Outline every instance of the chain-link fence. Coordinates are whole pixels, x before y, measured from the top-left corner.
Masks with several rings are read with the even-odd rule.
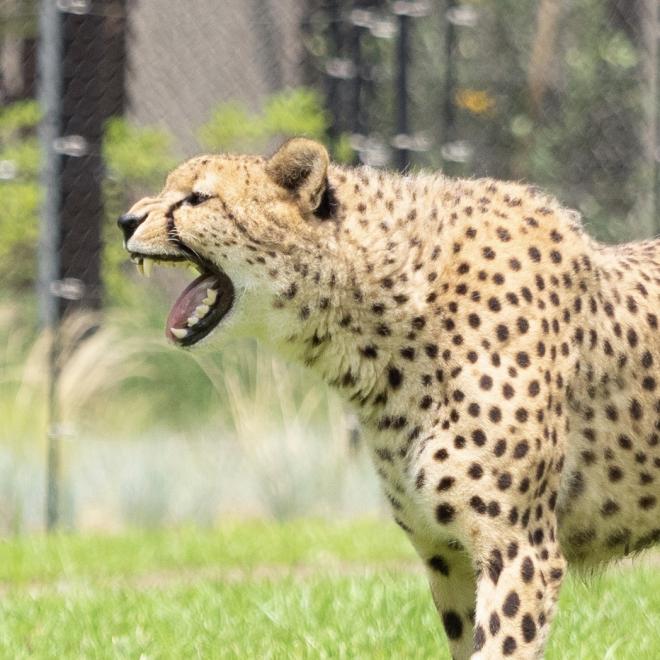
[[[4,211],[0,218],[0,269],[3,293],[16,304],[38,286],[41,322],[55,329],[71,310],[96,310],[123,300],[124,259],[113,219],[140,194],[158,189],[167,170],[181,158],[199,151],[266,151],[289,135],[306,134],[325,141],[340,161],[401,169],[440,168],[452,175],[523,179],[546,188],[583,213],[590,230],[604,240],[641,238],[658,234],[657,191],[658,6],[655,0],[473,0],[276,0],[1,0],[0,5],[0,183]],[[51,398],[54,402],[60,363],[56,341],[52,360]],[[51,469],[56,474],[59,428],[51,425]],[[51,516],[54,520],[56,493],[52,493]]]

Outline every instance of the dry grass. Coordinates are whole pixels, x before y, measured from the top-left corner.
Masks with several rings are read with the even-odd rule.
[[[58,338],[60,348],[58,402],[64,461],[64,518],[70,525],[118,528],[127,523],[151,525],[186,519],[214,521],[221,512],[233,511],[284,518],[292,515],[374,511],[379,501],[374,480],[363,459],[355,459],[348,444],[349,421],[337,396],[300,369],[289,367],[252,342],[234,346],[223,354],[202,356],[173,349],[162,339],[161,311],[145,307],[141,310],[71,317],[64,325]],[[9,513],[0,515],[0,528],[14,527],[22,517],[31,528],[40,517],[44,466],[50,339],[47,335],[26,335],[18,309],[5,308],[0,313],[0,336],[6,338],[6,349],[0,356],[0,413],[4,413],[0,439],[0,490],[6,491]],[[198,504],[183,507],[182,500]]]

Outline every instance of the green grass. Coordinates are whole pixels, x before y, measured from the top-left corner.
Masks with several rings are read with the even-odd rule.
[[[158,532],[135,532],[116,537],[68,536],[26,538],[0,544],[0,657],[63,658],[337,658],[449,658],[424,579],[402,534],[388,523],[369,521],[331,524],[307,520],[282,524],[255,522],[228,524],[213,532],[193,529]],[[571,577],[565,586],[547,656],[554,659],[583,658],[650,659],[660,657],[660,574],[653,565],[614,570],[587,580]]]

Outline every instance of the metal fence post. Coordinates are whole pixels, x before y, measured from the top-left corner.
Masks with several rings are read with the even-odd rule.
[[[59,519],[61,434],[61,423],[58,402],[58,382],[61,369],[61,321],[67,314],[85,309],[98,309],[101,304],[100,252],[103,211],[102,191],[103,167],[101,154],[103,121],[120,109],[106,107],[109,101],[118,106],[123,103],[122,94],[102,83],[103,74],[111,71],[113,63],[103,58],[107,20],[124,21],[121,1],[105,7],[115,10],[109,15],[95,13],[89,0],[41,0],[40,9],[39,80],[39,97],[43,116],[39,131],[42,154],[42,183],[44,195],[41,217],[41,234],[39,252],[39,293],[41,322],[50,333],[51,341],[48,369],[48,399],[46,528],[50,530],[56,527]],[[124,41],[115,35],[117,50],[122,50]],[[120,63],[126,59],[118,52]]]
[[[61,121],[61,16],[54,0],[41,0],[39,19],[40,36],[38,54],[39,77],[38,94],[42,113],[39,134],[42,155],[41,182],[43,191],[39,251],[39,285],[40,321],[49,333],[51,342],[49,351],[47,401],[48,412],[47,457],[46,527],[49,531],[57,524],[59,493],[59,428],[56,392],[57,388],[59,317],[59,302],[54,293],[53,285],[60,271],[59,254],[60,231],[59,214],[61,196],[60,183],[60,157],[55,148]]]

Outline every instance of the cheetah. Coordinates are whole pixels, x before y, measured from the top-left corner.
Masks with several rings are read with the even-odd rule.
[[[660,239],[609,247],[587,236],[577,215],[534,187],[491,180],[454,180],[439,174],[401,175],[364,167],[350,168],[331,163],[325,147],[314,141],[296,137],[269,157],[218,155],[194,157],[170,174],[160,195],[138,201],[119,221],[128,252],[141,268],[155,261],[192,262],[201,272],[174,303],[166,323],[166,336],[179,347],[213,346],[231,336],[253,336],[318,373],[356,409],[393,515],[426,566],[431,592],[454,658],[541,658],[567,564],[594,566],[660,543]]]

